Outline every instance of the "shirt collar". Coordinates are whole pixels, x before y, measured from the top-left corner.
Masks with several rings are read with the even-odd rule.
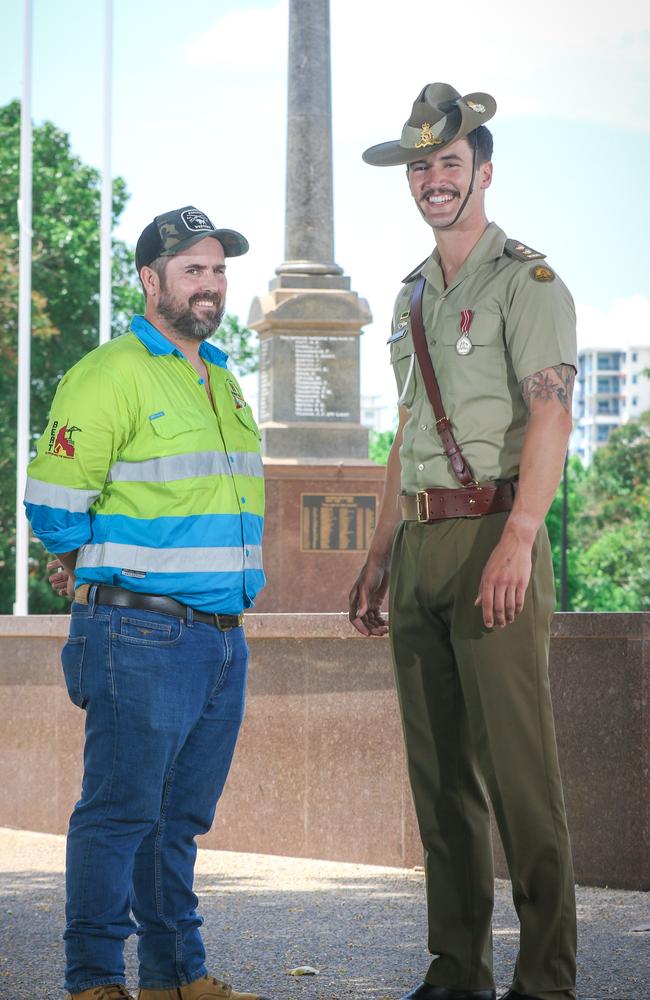
[[[495,223],[489,223],[454,278],[447,291],[456,285],[485,262],[502,257],[507,236]],[[436,248],[423,267],[421,273],[435,288],[441,291],[445,288],[438,249]]]
[[[172,354],[181,358],[185,357],[182,351],[149,322],[144,316],[135,315],[131,323],[131,330],[151,354],[155,356],[168,355]],[[227,368],[228,355],[218,347],[203,340],[199,350],[199,355],[206,361],[223,368]]]

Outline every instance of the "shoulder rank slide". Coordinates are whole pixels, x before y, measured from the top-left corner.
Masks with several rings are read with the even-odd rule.
[[[518,241],[511,239],[507,239],[504,248],[504,252],[509,256],[514,259],[524,262],[546,258],[546,254],[537,251],[525,245]]]
[[[402,283],[406,284],[409,282],[414,280],[419,277],[422,267],[426,264],[430,257],[427,257],[414,268],[406,277],[402,279]]]

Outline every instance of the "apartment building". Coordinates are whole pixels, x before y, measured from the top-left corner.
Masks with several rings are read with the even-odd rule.
[[[645,410],[650,409],[650,379],[644,372],[650,369],[650,345],[629,343],[617,346],[581,348],[578,353],[578,371],[574,395],[574,428],[570,445],[570,453],[579,456],[584,465],[589,465],[597,448],[605,444],[611,432],[622,424],[636,418]]]

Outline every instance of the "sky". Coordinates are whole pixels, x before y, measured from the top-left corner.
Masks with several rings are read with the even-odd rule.
[[[403,276],[432,251],[432,235],[411,201],[402,168],[372,168],[360,160],[368,145],[397,138],[418,93],[428,82],[445,81],[461,92],[487,91],[496,97],[494,180],[487,197],[487,215],[511,236],[542,252],[571,289],[577,304],[579,343],[601,346],[626,342],[650,343],[650,269],[647,249],[650,222],[650,5],[621,0],[613,7],[601,0],[548,0],[543,4],[515,4],[508,0],[468,0],[450,9],[422,0],[331,0],[335,257],[375,317],[362,336],[361,391],[380,395],[392,415],[396,397],[386,347],[393,302]],[[115,235],[134,245],[141,230],[157,214],[190,203],[206,212],[216,225],[241,230],[250,240],[250,254],[229,263],[228,310],[246,322],[252,298],[264,293],[284,255],[284,214],[288,0],[194,0],[187,8],[176,0],[114,0],[113,173],[124,177],[131,197]],[[70,134],[73,151],[87,163],[101,165],[103,0],[33,0],[33,115],[36,122],[51,120]],[[0,37],[5,41],[0,69],[0,105],[21,95],[23,3],[5,0],[0,6]]]

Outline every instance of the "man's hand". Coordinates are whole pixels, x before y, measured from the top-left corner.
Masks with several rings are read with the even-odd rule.
[[[387,592],[389,579],[389,571],[388,567],[375,559],[369,558],[364,565],[350,592],[349,599],[349,619],[356,629],[364,636],[384,636],[388,631],[388,625],[380,610],[383,601]]]
[[[532,563],[531,555],[532,543],[522,539],[506,528],[501,539],[493,551],[483,571],[475,606],[482,607],[484,624],[488,628],[496,626],[501,628],[513,622],[523,608],[526,590],[530,579]]]
[[[60,596],[72,600],[74,596],[74,574],[67,571],[63,566],[58,558],[56,558],[47,563],[47,569],[52,571],[48,578],[53,590]]]

